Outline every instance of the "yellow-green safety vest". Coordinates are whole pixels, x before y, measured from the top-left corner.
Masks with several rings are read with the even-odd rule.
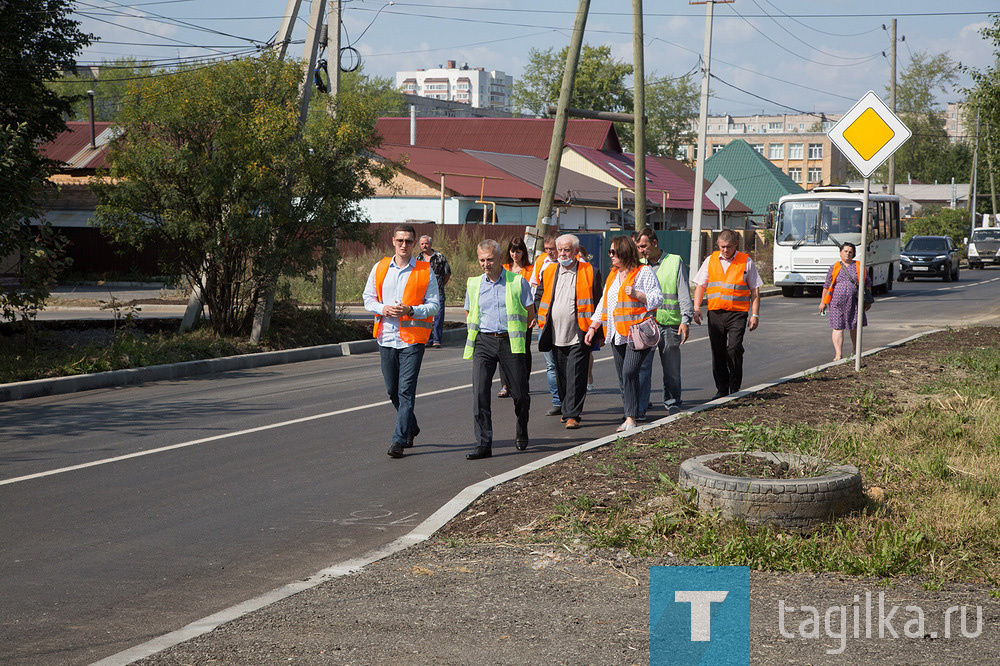
[[[681,324],[682,320],[679,303],[677,277],[679,270],[681,259],[680,255],[665,254],[657,268],[656,273],[663,295],[662,305],[657,309],[656,316],[658,324],[675,326]]]
[[[526,341],[528,318],[528,313],[521,300],[521,280],[519,274],[504,270],[502,275],[505,282],[505,301],[507,317],[507,330],[512,352],[521,354],[526,353]],[[482,279],[484,274],[467,279],[467,291],[469,298],[469,309],[467,319],[468,334],[463,359],[472,359],[475,345],[475,340],[478,335],[480,318],[479,297]]]

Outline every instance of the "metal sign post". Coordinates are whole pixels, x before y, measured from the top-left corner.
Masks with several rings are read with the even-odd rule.
[[[862,327],[864,316],[864,297],[868,243],[870,175],[913,134],[873,91],[869,92],[831,128],[827,135],[864,178],[861,245],[858,259],[861,269],[858,284],[858,315],[855,354],[855,369],[860,372],[862,344]]]

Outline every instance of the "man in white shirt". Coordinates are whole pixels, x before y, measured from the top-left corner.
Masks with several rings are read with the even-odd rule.
[[[702,264],[694,279],[696,287],[694,297],[694,322],[699,325],[702,319],[700,309],[703,299],[708,296],[708,329],[713,362],[713,373],[717,391],[712,399],[720,398],[740,390],[742,382],[743,338],[745,330],[756,330],[759,320],[760,299],[759,290],[763,283],[753,262],[747,254],[737,251],[738,235],[730,229],[724,229],[717,238],[718,251],[712,253]]]
[[[388,395],[397,412],[396,424],[388,454],[392,458],[403,458],[403,449],[413,446],[414,439],[419,433],[414,407],[417,382],[425,346],[429,340],[435,315],[440,307],[438,286],[429,264],[412,256],[417,236],[413,225],[398,225],[393,232],[394,255],[378,262],[371,270],[363,295],[365,309],[375,315],[373,335],[378,341],[381,359],[381,369]]]

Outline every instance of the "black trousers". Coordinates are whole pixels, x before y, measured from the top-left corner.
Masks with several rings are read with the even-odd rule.
[[[498,337],[490,334],[482,333],[476,337],[473,358],[473,394],[474,432],[478,446],[491,448],[493,441],[492,410],[492,382],[498,365],[503,369],[508,381],[508,388],[513,399],[516,421],[516,438],[527,439],[530,401],[527,366],[527,354],[516,354],[511,351],[510,342],[507,336]]]
[[[531,345],[534,328],[528,328],[526,335],[526,373],[530,376],[532,366]],[[503,366],[501,364],[500,369],[500,377],[502,386],[508,387],[509,385]]]
[[[708,310],[708,330],[712,355],[714,379],[718,393],[728,394],[740,391],[743,375],[743,338],[746,330],[749,313],[740,311]]]
[[[552,351],[556,367],[557,382],[563,417],[579,419],[583,410],[586,395],[590,348],[582,344],[566,346],[553,346]]]

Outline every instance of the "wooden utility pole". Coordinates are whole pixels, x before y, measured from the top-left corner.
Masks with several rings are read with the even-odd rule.
[[[643,9],[642,0],[633,0],[633,39],[634,61],[634,173],[635,197],[634,218],[635,230],[639,231],[646,226],[646,193],[645,160],[646,152],[645,129],[645,87],[644,72]]]
[[[704,164],[707,157],[707,120],[709,100],[712,27],[714,4],[719,3],[729,4],[735,0],[692,0],[688,4],[706,4],[706,24],[702,70],[701,97],[700,105],[695,185],[692,221],[689,269],[692,273],[698,269],[701,256],[701,220],[703,212],[704,184]]]
[[[890,91],[889,108],[895,115],[896,109],[896,80],[897,58],[897,19],[892,19],[890,33],[891,44],[890,53]],[[887,175],[888,194],[895,194],[895,152],[888,159],[888,177]]]
[[[561,158],[568,120],[568,110],[571,99],[590,4],[590,0],[579,0],[578,10],[570,45],[567,50],[566,63],[554,122],[552,139],[538,212],[536,224],[535,257],[541,249],[547,225],[549,224],[561,162]]]

